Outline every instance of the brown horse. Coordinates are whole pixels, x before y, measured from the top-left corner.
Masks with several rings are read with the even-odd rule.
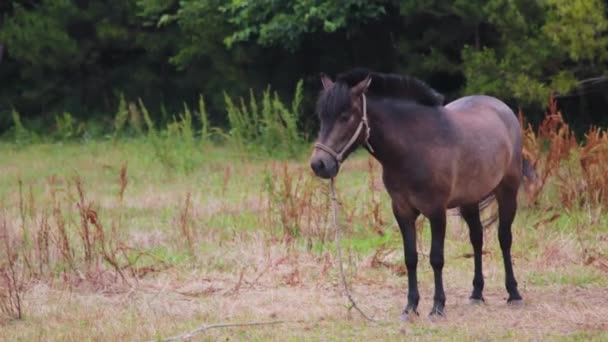
[[[511,226],[517,209],[517,195],[524,173],[529,174],[532,170],[522,157],[522,137],[518,119],[508,106],[496,98],[480,95],[464,97],[443,106],[443,97],[421,81],[407,76],[354,70],[338,76],[335,83],[327,75],[321,74],[323,89],[317,103],[317,110],[320,120],[320,130],[311,159],[311,167],[316,175],[323,178],[331,178],[337,175],[340,165],[357,146],[363,145],[382,165],[384,184],[392,200],[392,209],[402,234],[408,278],[408,302],[401,319],[416,312],[420,297],[417,286],[417,258],[415,220],[421,213],[430,220],[432,237],[430,260],[434,273],[435,287],[434,304],[430,314],[445,316],[445,296],[442,277],[447,209],[458,208],[470,231],[470,239],[474,252],[474,274],[471,301],[478,303],[483,301],[482,249],[483,231],[480,215],[480,203],[493,195],[498,203],[498,237],[503,255],[509,304],[521,302],[513,270],[510,251],[512,242]]]

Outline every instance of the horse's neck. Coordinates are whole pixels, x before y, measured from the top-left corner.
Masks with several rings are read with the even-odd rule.
[[[426,132],[419,132],[421,126],[420,121],[425,122],[428,120],[429,127],[434,119],[430,115],[437,115],[424,113],[430,108],[415,104],[409,104],[403,107],[401,113],[391,113],[390,106],[384,106],[380,103],[376,102],[372,102],[368,108],[368,118],[370,126],[370,133],[369,142],[374,151],[370,152],[382,165],[398,162],[405,162],[409,159],[415,160],[420,152],[413,147],[418,145],[416,140]],[[427,134],[433,134],[431,131]]]
[[[386,163],[391,162],[389,156],[392,156],[399,151],[399,146],[402,142],[394,140],[394,133],[395,127],[391,127],[394,119],[389,116],[392,115],[380,110],[375,106],[370,106],[368,109],[368,117],[370,128],[369,144],[374,151],[371,151],[367,148],[371,155],[379,162],[384,165]]]

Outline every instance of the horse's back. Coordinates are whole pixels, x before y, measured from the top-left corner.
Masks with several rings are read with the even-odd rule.
[[[491,135],[501,134],[504,129],[515,148],[520,148],[521,140],[521,132],[519,122],[514,112],[503,102],[497,98],[485,95],[473,95],[460,98],[449,103],[445,107],[449,115],[462,129],[467,130],[483,129],[483,133]]]
[[[456,112],[464,114],[483,115],[481,116],[490,115],[497,115],[505,124],[510,129],[519,129],[519,123],[515,114],[504,102],[494,97],[485,95],[472,95],[457,99],[444,106],[451,112]]]

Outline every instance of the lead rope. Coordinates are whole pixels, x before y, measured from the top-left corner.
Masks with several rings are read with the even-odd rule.
[[[332,205],[333,208],[332,213],[333,222],[335,230],[335,240],[338,258],[339,268],[341,278],[344,288],[347,297],[351,304],[349,311],[354,308],[356,310],[367,320],[372,322],[376,321],[365,314],[359,307],[356,303],[351,294],[348,286],[344,272],[343,265],[340,242],[340,231],[338,221],[338,205],[335,188],[335,178],[331,177],[330,186]]]

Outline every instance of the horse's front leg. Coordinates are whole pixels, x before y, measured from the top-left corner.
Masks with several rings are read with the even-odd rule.
[[[399,226],[402,236],[404,249],[405,263],[407,269],[408,281],[408,291],[407,304],[401,316],[401,320],[407,320],[412,313],[418,315],[417,308],[420,297],[418,290],[417,279],[417,268],[418,258],[416,246],[416,231],[415,222],[419,212],[407,205],[393,201],[393,211]]]
[[[446,299],[443,286],[442,271],[444,264],[444,244],[446,228],[446,212],[444,208],[436,211],[432,214],[429,217],[431,228],[432,239],[430,255],[430,263],[433,269],[434,275],[435,287],[434,302],[432,310],[430,313],[431,316],[445,316],[445,301]]]

